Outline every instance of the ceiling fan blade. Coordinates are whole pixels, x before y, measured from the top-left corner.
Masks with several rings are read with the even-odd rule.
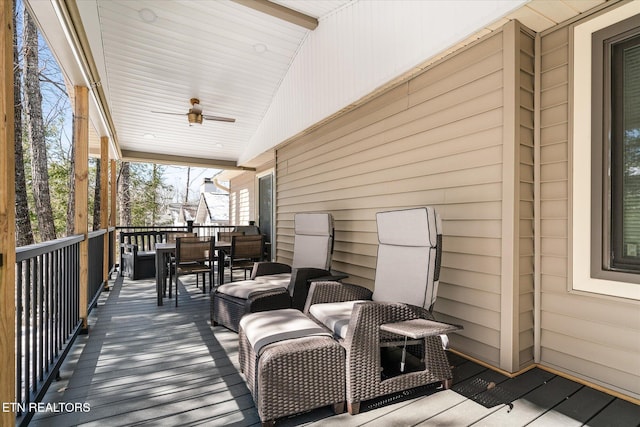
[[[172,115],[187,115],[187,113],[179,113],[167,112],[155,111],[151,111],[151,113],[163,114]]]
[[[226,122],[234,122],[237,120],[234,118],[229,118],[217,116],[206,115],[202,115],[203,118],[207,120],[219,121]]]

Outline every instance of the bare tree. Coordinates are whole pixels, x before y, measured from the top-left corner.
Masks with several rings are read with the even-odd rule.
[[[101,163],[100,159],[96,159],[96,172],[94,193],[93,210],[93,230],[95,231],[101,228],[100,218],[101,208],[102,210],[101,201],[101,182],[100,178],[101,170]]]
[[[121,162],[120,173],[118,180],[118,194],[119,202],[120,224],[122,226],[131,225],[131,198],[130,189],[131,185],[130,178],[130,164],[127,162]]]
[[[187,167],[187,171],[186,188],[186,192],[184,202],[186,205],[189,201],[189,192],[190,178],[191,166]]]
[[[73,235],[75,231],[75,170],[74,163],[70,161],[70,168],[68,178],[68,187],[69,191],[68,195],[66,229],[67,236]],[[71,145],[71,150],[70,155],[72,159],[75,154],[75,141],[73,141]],[[73,126],[75,127],[75,116]]]
[[[33,188],[39,234],[42,241],[55,239],[56,235],[49,190],[47,156],[47,152],[42,111],[42,96],[40,87],[38,63],[38,34],[36,24],[25,9],[23,13],[24,23],[23,27],[24,47],[24,94],[28,134],[31,142],[32,152],[31,156]]]
[[[28,199],[24,166],[23,138],[22,123],[22,104],[21,97],[22,89],[17,27],[16,23],[17,17],[16,3],[14,1],[13,6],[13,37],[14,43],[13,47],[14,61],[14,117],[15,149],[15,182],[16,204],[16,246],[24,246],[35,243],[29,214]]]

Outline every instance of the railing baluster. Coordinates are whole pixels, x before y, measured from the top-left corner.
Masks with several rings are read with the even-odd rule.
[[[45,280],[44,269],[44,265],[45,253],[39,257],[38,269],[39,273],[38,276],[39,292],[37,316],[38,325],[37,330],[38,341],[37,342],[38,365],[37,380],[42,381],[44,377],[44,331],[45,327],[44,316],[44,301],[45,297],[44,292],[44,284]]]
[[[24,395],[25,403],[28,405],[30,401],[30,394],[29,389],[30,385],[29,376],[30,359],[31,355],[30,348],[30,342],[31,336],[30,331],[31,327],[30,322],[31,298],[31,260],[27,260],[25,267],[25,297],[24,306],[25,310],[23,320],[21,323],[24,331],[24,344],[25,352],[24,357],[23,382],[25,391]]]
[[[66,250],[67,254],[66,259],[65,273],[68,277],[63,281],[62,292],[62,311],[63,315],[62,330],[61,329],[63,342],[65,338],[64,331],[68,330],[70,312],[68,304],[68,293],[67,286],[72,285],[71,270],[72,266],[68,264],[72,262],[73,249],[73,245]]]
[[[22,379],[23,371],[22,367],[23,349],[23,341],[24,337],[22,324],[23,314],[24,295],[23,288],[24,284],[23,280],[24,262],[18,262],[16,270],[16,278],[17,282],[16,287],[16,363],[16,402],[23,402],[23,392]]]
[[[46,371],[49,372],[49,367],[53,359],[51,342],[52,344],[52,329],[53,325],[52,320],[52,294],[53,272],[53,253],[46,254],[47,274],[46,273],[47,278],[46,287],[47,291],[46,306],[46,326],[45,330],[46,334],[45,336],[46,348]]]
[[[39,264],[37,256],[33,261],[32,266],[31,289],[32,293],[30,310],[31,320],[31,347],[30,351],[32,356],[31,361],[30,375],[31,383],[31,390],[35,391],[37,387],[37,313],[38,291],[38,266]]]
[[[63,256],[60,256],[64,249],[59,249],[55,251],[57,272],[55,273],[56,281],[54,289],[54,300],[55,298],[54,307],[54,332],[55,336],[54,341],[54,353],[55,357],[58,357],[61,346],[61,321],[60,323],[61,311],[60,300],[61,286],[63,274],[63,264],[62,262]]]

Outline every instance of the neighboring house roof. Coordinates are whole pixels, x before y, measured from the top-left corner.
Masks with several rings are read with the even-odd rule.
[[[182,218],[184,218],[185,222],[189,220],[194,220],[195,222],[195,217],[198,209],[196,205],[189,204],[187,205],[183,205],[181,210],[181,214]]]
[[[219,222],[228,222],[229,218],[229,195],[225,193],[202,193],[200,199],[195,217],[196,223]]]
[[[169,210],[173,216],[176,223],[180,223],[185,224],[189,220],[195,220],[196,214],[198,209],[198,205],[194,203],[186,203],[188,204],[180,203],[173,203],[169,205]]]

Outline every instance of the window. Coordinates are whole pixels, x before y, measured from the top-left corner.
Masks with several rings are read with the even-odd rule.
[[[614,115],[610,96],[613,80],[611,70],[619,70],[620,66],[612,65],[611,50],[639,35],[638,27],[640,22],[640,2],[619,2],[614,6],[570,26],[570,72],[571,96],[570,171],[570,266],[568,288],[572,291],[640,301],[640,271],[619,262],[632,259],[632,246],[627,247],[627,259],[611,256],[617,244],[619,248],[639,234],[632,227],[632,215],[627,214],[627,225],[614,230],[621,222],[613,217],[620,211],[620,205],[614,206],[610,201],[620,193],[619,183],[612,186],[616,173],[621,171],[624,178],[624,169],[611,164],[611,143],[620,145],[608,137]],[[635,205],[631,197],[621,203],[629,207]],[[620,235],[620,229],[630,234],[625,238],[614,238]],[[630,95],[631,90],[627,80],[622,83]],[[626,177],[633,176],[634,168],[627,170]],[[637,105],[627,111],[637,111]],[[627,147],[634,145],[628,141]],[[627,188],[632,195],[634,190]]]
[[[591,267],[592,277],[633,282],[637,283],[640,270],[640,30],[638,15],[592,33],[592,44],[592,174],[591,232],[592,236]]]
[[[611,196],[612,204],[611,225],[612,233],[611,269],[626,271],[640,271],[640,34],[611,45],[612,60],[611,107],[612,112],[611,127]]]

